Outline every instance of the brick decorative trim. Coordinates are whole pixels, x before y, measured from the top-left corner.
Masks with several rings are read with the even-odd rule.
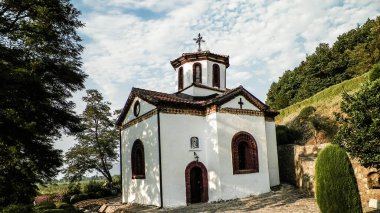
[[[206,108],[205,110],[201,109],[190,109],[168,108],[162,108],[161,107],[160,112],[170,114],[182,114],[200,116],[206,116],[216,112],[234,114],[241,115],[262,116],[264,116],[264,112],[255,110],[242,109],[226,108],[220,108],[216,105],[212,105],[212,106]],[[157,114],[157,109],[154,109],[124,124],[120,127],[122,130],[128,128]],[[274,118],[265,116],[265,120],[268,121],[274,121]]]
[[[259,164],[258,157],[257,144],[253,136],[247,132],[242,131],[237,133],[233,136],[231,146],[232,154],[233,174],[240,174],[255,173],[259,172]],[[248,147],[248,151],[245,156],[246,162],[246,168],[243,170],[239,169],[239,152],[238,148],[240,143],[246,143]]]
[[[203,110],[187,109],[170,108],[162,108],[161,107],[160,112],[170,114],[183,114],[199,116],[206,116],[206,112]]]
[[[260,116],[264,116],[264,112],[256,110],[243,109],[227,108],[221,108],[219,111],[219,112],[224,113],[236,114],[241,115],[247,115]]]
[[[188,164],[185,170],[185,174],[186,190],[186,202],[187,204],[191,204],[191,189],[190,174],[191,170],[195,167],[199,167],[201,169],[202,173],[202,189],[201,202],[208,202],[208,175],[207,170],[203,163],[195,161],[192,161],[192,162]]]
[[[241,115],[262,116],[264,116],[264,112],[259,111],[255,110],[242,109],[226,108],[220,108],[216,105],[212,105],[212,106],[206,108],[206,110],[200,109],[199,110],[195,109],[190,109],[168,108],[162,108],[161,107],[160,112],[170,114],[182,114],[200,116],[206,116],[216,112],[234,114]],[[157,114],[157,109],[154,109],[122,125],[121,128],[123,130],[132,126],[153,116]],[[265,117],[266,121],[274,121],[274,118],[269,117]]]
[[[205,116],[216,112],[234,114],[243,115],[260,116],[264,116],[264,112],[259,111],[255,110],[242,109],[226,108],[220,108],[216,105],[212,105],[212,106],[206,108],[206,110],[198,109],[200,110],[194,109],[188,109],[168,108],[163,108],[162,107],[161,112],[169,114],[184,114],[200,116]]]
[[[144,114],[139,117],[132,120],[122,125],[121,128],[122,130],[130,127],[138,123],[151,117],[156,114],[157,114],[157,109],[154,109]]]

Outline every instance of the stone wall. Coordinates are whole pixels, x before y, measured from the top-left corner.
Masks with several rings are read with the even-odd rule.
[[[314,170],[317,153],[329,144],[318,144],[316,145],[307,145],[303,146],[299,145],[282,145],[278,146],[278,153],[280,178],[281,182],[287,182],[297,186],[303,191],[310,196],[314,196]],[[357,181],[363,208],[367,210],[369,199],[375,199],[380,200],[380,187],[375,184],[379,185],[378,178],[379,173],[374,169],[368,169],[363,167],[355,160],[351,160]]]

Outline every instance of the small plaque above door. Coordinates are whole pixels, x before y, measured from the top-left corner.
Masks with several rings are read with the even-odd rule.
[[[198,137],[191,137],[190,140],[190,148],[193,149],[199,149],[199,141]]]

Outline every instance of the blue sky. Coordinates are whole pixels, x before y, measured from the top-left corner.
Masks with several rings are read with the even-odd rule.
[[[83,53],[83,69],[89,76],[86,82],[87,89],[97,89],[102,93],[106,100],[111,102],[113,109],[121,108],[125,102],[132,87],[136,87],[166,92],[175,92],[176,74],[169,62],[185,52],[194,52],[197,48],[192,39],[200,32],[206,41],[202,49],[230,56],[230,66],[227,71],[227,87],[232,88],[242,85],[261,100],[265,101],[267,92],[272,82],[277,81],[284,71],[295,68],[307,55],[313,53],[317,45],[322,42],[332,44],[339,35],[380,14],[380,0],[354,0],[292,0],[287,1],[237,0],[222,1],[204,0],[139,0],[73,0],[73,5],[82,11],[81,20],[87,25],[79,30],[85,49]],[[84,95],[84,90],[74,95],[78,113],[82,113],[84,106],[80,97]],[[57,143],[56,147],[66,150],[75,142],[70,138],[64,138],[62,142]]]

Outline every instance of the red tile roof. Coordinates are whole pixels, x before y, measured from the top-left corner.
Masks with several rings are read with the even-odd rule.
[[[231,90],[228,90],[221,94],[216,93],[212,95],[199,97],[189,95],[182,93],[178,93],[171,94],[148,90],[136,88],[132,88],[130,95],[117,121],[117,125],[121,125],[122,121],[124,120],[127,113],[132,104],[133,100],[138,97],[147,102],[158,107],[167,107],[185,109],[191,109],[204,110],[213,105],[217,105],[219,106],[240,95],[244,97],[248,100],[267,115],[267,116],[272,117],[278,115],[278,111],[273,110],[250,93],[241,86]],[[197,84],[192,86],[198,86]]]
[[[182,56],[181,56],[174,60],[170,62],[174,69],[175,69],[183,64],[187,62],[204,60],[208,60],[219,63],[224,64],[228,69],[229,65],[229,56],[212,53],[209,51],[200,51],[202,52],[187,53],[183,53]]]

